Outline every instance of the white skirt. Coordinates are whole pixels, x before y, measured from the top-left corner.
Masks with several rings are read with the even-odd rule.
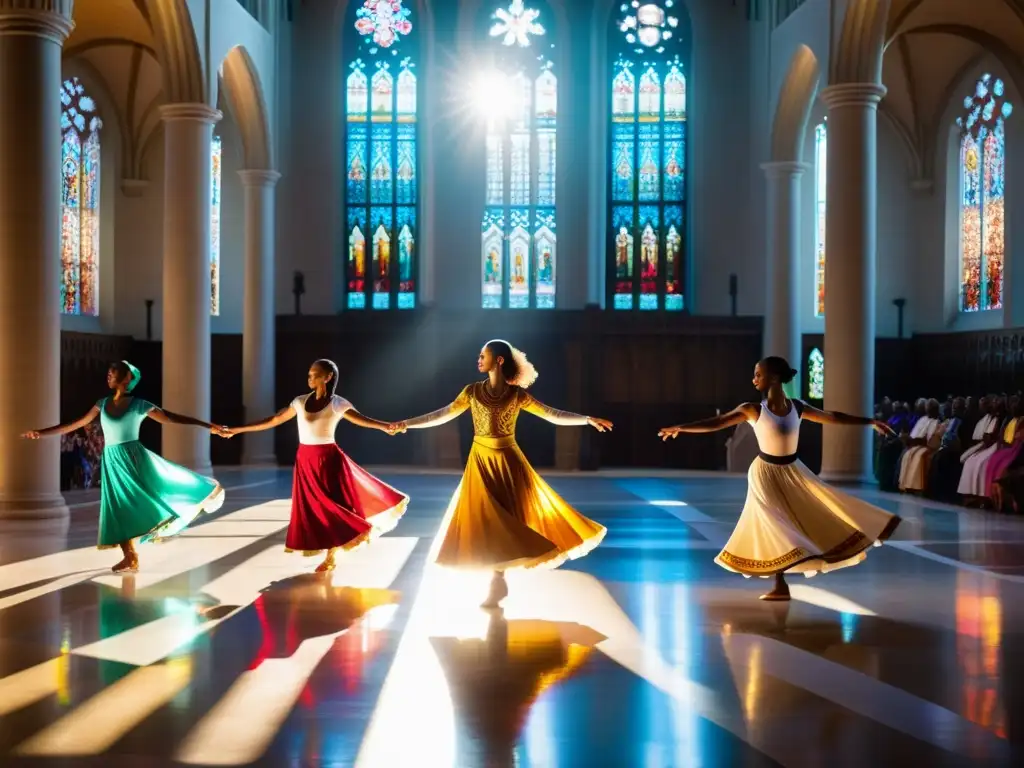
[[[748,492],[741,516],[728,542],[714,561],[725,569],[750,576],[767,576],[782,572],[802,572],[809,576],[857,564],[864,559],[868,548],[887,539],[900,523],[900,518],[857,498],[841,492],[825,484],[800,461],[782,465],[769,463],[758,457],[748,470]]]
[[[999,443],[994,443],[986,447],[983,447],[961,457],[963,468],[957,491],[960,495],[973,496],[986,496],[985,480],[987,464],[989,460],[999,447]]]

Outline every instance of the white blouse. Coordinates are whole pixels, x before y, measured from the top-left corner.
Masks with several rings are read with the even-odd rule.
[[[291,406],[295,411],[298,426],[299,440],[300,444],[315,445],[331,444],[335,442],[335,431],[345,412],[353,408],[352,403],[337,395],[332,395],[330,403],[322,409],[314,413],[308,413],[305,409],[305,402],[315,394],[311,393],[297,397],[292,401]]]

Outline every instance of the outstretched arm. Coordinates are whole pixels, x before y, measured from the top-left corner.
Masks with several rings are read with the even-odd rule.
[[[365,416],[353,408],[349,408],[344,414],[343,418],[348,421],[356,425],[361,427],[383,431],[389,431],[390,423],[381,421]]]
[[[712,418],[666,428],[659,431],[659,436],[665,441],[676,438],[680,433],[710,433],[738,425],[746,421],[756,420],[759,414],[756,405],[752,403],[744,403],[731,411]]]
[[[590,425],[599,431],[611,431],[612,423],[606,420],[592,417],[552,408],[542,403],[531,395],[523,391],[521,396],[523,400],[522,408],[530,413],[558,426],[581,426]]]
[[[274,415],[263,420],[242,426],[229,428],[227,430],[230,435],[252,432],[262,431],[274,428],[288,421],[296,416],[294,409],[289,405],[282,409]]]
[[[221,427],[195,418],[175,413],[161,408],[154,405],[147,411],[146,415],[153,420],[165,425],[170,424],[201,427],[219,434],[223,431]]]
[[[94,405],[85,415],[73,422],[66,424],[61,424],[38,430],[33,430],[23,433],[21,436],[26,439],[37,439],[52,435],[63,435],[74,431],[85,426],[94,421],[100,412],[98,406]]]
[[[836,411],[824,411],[805,403],[802,406],[802,417],[808,420],[819,424],[857,426],[870,426],[883,436],[895,436],[895,431],[885,422],[871,418],[852,415]]]
[[[407,429],[420,429],[438,426],[448,422],[456,418],[470,407],[469,395],[468,393],[469,387],[466,387],[453,402],[443,408],[434,411],[403,422],[396,422],[388,431],[403,431]]]

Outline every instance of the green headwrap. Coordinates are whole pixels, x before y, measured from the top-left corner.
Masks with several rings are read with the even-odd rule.
[[[131,393],[137,385],[141,379],[141,372],[133,365],[124,359],[122,362],[127,368],[132,378],[126,388],[126,392]]]

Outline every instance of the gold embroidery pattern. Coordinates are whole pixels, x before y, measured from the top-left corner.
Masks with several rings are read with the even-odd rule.
[[[814,559],[820,559],[827,563],[841,562],[855,556],[866,549],[869,541],[867,536],[859,531],[855,531],[839,544],[821,555],[811,555],[801,548],[796,548],[779,557],[769,560],[757,560],[739,557],[723,550],[718,558],[724,563],[742,572],[773,572],[785,569],[805,560]]]
[[[499,398],[488,395],[485,388],[485,383],[480,382],[470,386],[464,391],[469,397],[474,428],[474,435],[482,437],[505,437],[514,436],[517,419],[521,407],[518,395],[519,390],[511,389]]]

